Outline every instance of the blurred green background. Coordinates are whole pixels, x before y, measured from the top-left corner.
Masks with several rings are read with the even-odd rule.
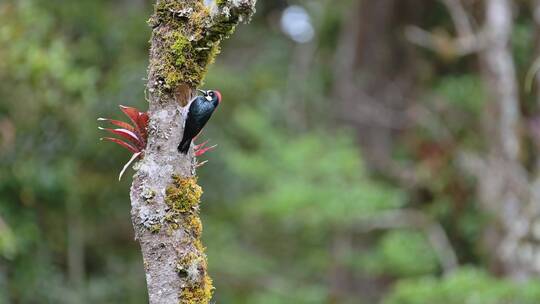
[[[476,179],[462,171],[457,160],[462,151],[484,151],[486,143],[482,122],[489,102],[476,55],[458,56],[449,51],[433,52],[416,46],[405,38],[404,29],[412,24],[447,36],[455,31],[446,7],[439,1],[389,0],[297,0],[259,0],[253,22],[239,27],[209,71],[204,87],[222,90],[224,101],[203,135],[220,146],[206,156],[211,162],[198,170],[204,190],[202,212],[210,273],[215,282],[215,303],[381,303],[392,304],[439,303],[540,303],[540,285],[532,271],[517,280],[499,265],[497,251],[485,237],[498,222],[478,202]],[[130,173],[120,182],[115,178],[130,154],[113,145],[99,141],[96,117],[122,118],[118,103],[147,109],[144,91],[150,30],[146,23],[152,11],[152,0],[0,0],[0,303],[147,303],[142,260],[132,232],[129,197]],[[532,1],[512,1],[516,16],[511,45],[520,82],[534,59],[537,29],[532,16]],[[521,91],[523,116],[534,117],[537,106],[531,93]],[[531,168],[536,158],[533,141],[528,141],[523,163]],[[482,1],[463,1],[472,15],[482,19]]]

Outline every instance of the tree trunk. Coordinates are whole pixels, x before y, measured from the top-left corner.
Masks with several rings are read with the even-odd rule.
[[[340,36],[335,57],[334,82],[333,94],[339,102],[337,107],[339,119],[357,130],[358,140],[367,164],[372,170],[408,185],[414,178],[407,169],[396,163],[391,155],[399,133],[408,128],[410,123],[407,113],[407,109],[414,98],[417,75],[417,61],[411,44],[401,38],[403,27],[408,24],[419,22],[431,4],[426,4],[413,0],[382,0],[378,1],[359,1],[354,9],[350,11]]]
[[[520,155],[522,141],[520,129],[522,117],[520,110],[518,91],[518,83],[510,44],[513,22],[511,0],[486,0],[485,46],[480,55],[483,65],[483,74],[490,97],[485,119],[485,136],[488,148],[479,179],[479,197],[484,209],[494,215],[496,220],[487,236],[488,246],[501,271],[515,279],[525,279],[540,271],[540,260],[536,243],[538,238],[535,226],[540,215],[534,195],[535,183],[531,182]]]
[[[194,91],[201,83],[208,65],[219,51],[220,41],[230,35],[239,22],[248,20],[254,12],[255,0],[217,0],[206,6],[204,0],[157,0],[154,13],[149,22],[152,32],[148,74],[149,111],[148,142],[143,159],[135,166],[137,170],[130,192],[132,209],[131,214],[136,238],[140,244],[143,256],[150,303],[209,303],[212,293],[212,282],[207,273],[206,258],[200,239],[202,227],[199,215],[201,189],[197,184],[195,172],[196,161],[192,151],[185,155],[178,153],[177,147],[181,139],[187,112],[186,106],[194,95]]]

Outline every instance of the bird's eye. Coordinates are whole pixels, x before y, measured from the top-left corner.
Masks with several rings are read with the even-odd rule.
[[[214,92],[210,92],[209,95],[212,97],[214,97]]]

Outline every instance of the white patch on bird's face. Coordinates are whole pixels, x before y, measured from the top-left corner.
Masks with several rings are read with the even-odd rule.
[[[212,101],[212,96],[211,98],[208,94],[205,98],[207,99],[205,100]]]

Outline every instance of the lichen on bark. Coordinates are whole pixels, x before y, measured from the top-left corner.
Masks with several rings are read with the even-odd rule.
[[[239,22],[248,21],[254,10],[255,0],[217,0],[206,6],[204,0],[157,0],[154,9],[154,13],[148,22],[152,29],[147,88],[148,92],[149,110],[148,142],[143,159],[138,163],[130,195],[132,207],[131,215],[136,237],[140,244],[144,262],[150,304],[189,303],[209,303],[212,296],[212,281],[207,272],[207,260],[201,240],[202,226],[199,214],[202,189],[197,183],[195,172],[196,161],[192,151],[185,155],[178,153],[177,148],[182,136],[187,112],[186,106],[203,80],[208,67],[218,53],[221,41],[232,33]]]
[[[182,287],[180,303],[185,304],[204,303],[208,303],[212,296],[213,287],[212,281],[207,272],[207,261],[204,248],[200,239],[202,232],[202,225],[199,215],[199,206],[202,193],[202,189],[197,183],[197,179],[194,177],[183,178],[179,176],[173,176],[173,183],[167,188],[166,193],[165,201],[169,208],[166,217],[168,220],[169,229],[184,229],[184,233],[187,239],[186,246],[191,246],[192,248],[179,256],[176,266],[176,270],[181,277],[185,278],[186,283]],[[183,223],[181,227],[177,223]]]

